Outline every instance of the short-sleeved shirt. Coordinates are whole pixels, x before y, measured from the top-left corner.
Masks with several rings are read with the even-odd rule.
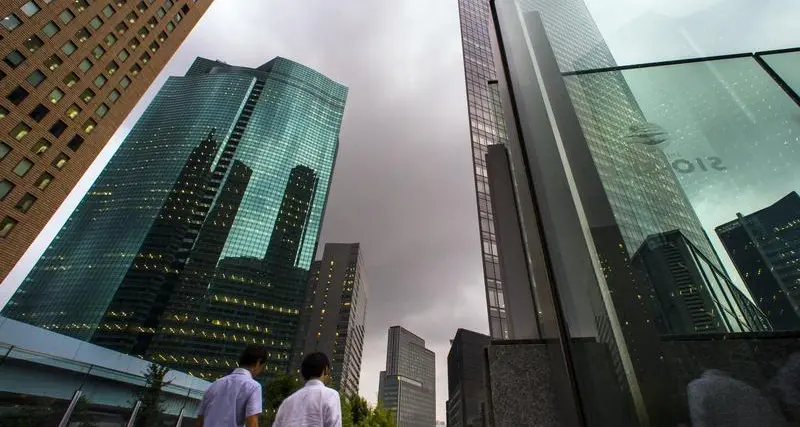
[[[262,413],[262,398],[261,385],[253,379],[251,374],[247,369],[237,368],[230,374],[214,382],[205,392],[197,414],[204,417],[204,425],[211,427],[243,427],[246,417]]]
[[[326,387],[320,380],[312,379],[307,382],[304,387],[294,393],[282,402],[277,413],[275,422],[272,427],[342,427],[342,421],[340,397],[336,390]]]

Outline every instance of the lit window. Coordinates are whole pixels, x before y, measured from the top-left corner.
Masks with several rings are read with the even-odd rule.
[[[23,213],[28,212],[35,202],[36,202],[37,198],[29,193],[26,193],[19,201],[15,207],[18,210]]]
[[[64,9],[59,16],[59,18],[62,22],[62,23],[66,24],[68,23],[75,18],[75,15],[68,9]]]
[[[60,29],[55,22],[51,21],[50,20],[42,29],[42,33],[48,37],[49,38],[51,38],[60,31]]]
[[[117,63],[116,62],[112,60],[107,66],[106,68],[106,72],[110,75],[112,75],[117,71],[119,67]]]
[[[92,28],[96,30],[102,26],[104,22],[102,20],[99,16],[94,16],[89,22],[89,24]]]
[[[88,119],[83,125],[83,129],[85,133],[90,134],[94,129],[97,125],[96,121],[92,119]]]
[[[67,125],[61,120],[57,120],[51,127],[49,131],[51,134],[57,138],[67,129]]]
[[[117,37],[112,33],[110,33],[104,38],[106,46],[110,47],[114,45],[117,41]]]
[[[12,137],[18,141],[22,139],[31,131],[31,127],[24,123],[25,122],[20,122],[17,126],[12,129],[9,133]]]
[[[68,87],[71,87],[75,85],[79,80],[78,76],[73,72],[70,72],[63,80],[64,84]]]
[[[93,66],[93,64],[90,60],[86,59],[84,59],[79,65],[79,69],[85,73]]]
[[[159,47],[160,47],[158,43],[154,41],[154,42],[151,43],[149,47],[152,52],[155,53],[158,51]]]
[[[123,48],[118,54],[117,57],[121,62],[124,62],[129,56],[129,54],[127,50]]]
[[[91,33],[85,27],[80,29],[80,30],[76,32],[75,37],[79,43],[83,43],[91,37]]]
[[[26,158],[22,158],[12,171],[18,176],[23,177],[26,175],[33,165],[33,162]]]
[[[0,223],[0,237],[7,237],[16,225],[18,221],[10,217],[5,217]]]
[[[95,94],[91,89],[87,88],[81,93],[80,97],[85,103],[89,103],[91,100],[95,95]]]
[[[120,81],[120,86],[124,89],[125,89],[130,85],[131,81],[127,76],[124,76]]]
[[[10,14],[4,18],[0,23],[0,24],[8,30],[11,31],[20,26],[22,21],[14,14]]]
[[[6,116],[9,112],[6,108],[1,105],[0,106],[0,119],[2,119],[6,117]]]
[[[44,65],[49,69],[52,71],[58,68],[63,62],[58,55],[54,54],[44,61]]]
[[[166,33],[162,31],[159,35],[159,41],[163,43],[163,42],[167,40],[168,36]]]
[[[107,6],[103,8],[102,12],[105,17],[108,18],[112,16],[115,12],[114,8],[110,5],[107,5]]]
[[[138,19],[138,15],[134,12],[130,12],[126,17],[126,19],[129,23],[133,23]]]
[[[69,160],[69,157],[65,154],[64,153],[60,153],[52,162],[52,166],[60,170],[66,165]]]
[[[108,101],[111,103],[115,103],[120,97],[121,96],[120,92],[115,89],[111,91],[108,97]]]
[[[145,52],[140,56],[140,60],[141,60],[143,64],[147,64],[151,57],[147,52]]]
[[[102,74],[100,74],[95,78],[94,83],[96,87],[101,88],[104,86],[107,81],[107,78]]]
[[[39,122],[44,119],[49,112],[48,108],[41,104],[38,104],[29,114],[30,117],[37,122]]]
[[[137,33],[137,35],[143,39],[146,38],[149,33],[149,29],[148,31],[147,27],[144,26],[140,28],[140,29]]]
[[[44,43],[37,35],[33,35],[26,40],[23,44],[28,51],[32,53],[36,51],[44,45]]]
[[[28,97],[29,93],[25,89],[20,86],[18,86],[7,95],[7,99],[15,105],[19,105],[22,101]]]
[[[59,88],[54,88],[52,92],[49,94],[48,99],[49,99],[51,103],[55,104],[61,100],[63,98],[64,94]]]
[[[81,12],[90,6],[87,0],[74,0],[75,5],[77,12]]]
[[[68,118],[73,119],[74,119],[79,115],[82,110],[77,104],[72,104],[67,110],[65,114]]]
[[[155,28],[158,24],[158,21],[153,17],[148,20],[148,24],[151,28]]]
[[[120,35],[124,34],[128,29],[128,27],[124,22],[120,22],[115,28],[115,31]]]
[[[12,148],[8,145],[2,142],[0,142],[0,160],[4,159],[8,153],[12,151]]]
[[[138,9],[140,13],[144,13],[144,12],[147,8],[147,6],[144,1],[142,1],[137,5],[137,9]]]
[[[71,41],[68,41],[63,45],[61,49],[63,53],[69,56],[77,50],[77,46]]]
[[[102,118],[108,113],[109,109],[109,108],[105,103],[101,103],[98,107],[95,112],[98,117]]]
[[[0,180],[0,200],[2,200],[12,191],[15,186],[14,184],[7,180]]]
[[[100,58],[105,54],[105,50],[102,46],[98,45],[93,49],[93,51],[92,52],[95,59],[99,59]]]
[[[128,46],[129,46],[131,50],[135,50],[140,44],[139,40],[135,37],[131,39]]]
[[[74,152],[78,150],[84,141],[84,140],[85,139],[78,135],[76,135],[68,142],[67,147],[70,149]]]
[[[29,17],[31,17],[37,14],[41,9],[34,1],[30,1],[26,3],[20,8],[25,15]]]
[[[31,147],[31,152],[35,154],[36,155],[40,156],[46,152],[51,146],[52,144],[48,141],[47,140],[42,138],[36,143]]]
[[[141,70],[141,68],[138,64],[134,64],[130,69],[130,72],[132,76],[136,77]]]
[[[26,81],[34,87],[36,87],[43,82],[46,78],[46,77],[42,72],[38,70],[34,70],[34,71],[30,73],[26,79]]]
[[[9,65],[12,69],[15,68],[25,61],[25,57],[22,53],[17,50],[14,50],[5,57],[4,62]]]
[[[45,172],[38,178],[34,185],[39,189],[43,191],[47,188],[54,178],[53,176],[48,173]]]

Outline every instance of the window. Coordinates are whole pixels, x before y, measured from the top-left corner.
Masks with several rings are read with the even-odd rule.
[[[0,105],[0,119],[2,119],[6,117],[6,116],[9,112],[6,108]]]
[[[57,120],[51,127],[49,131],[51,134],[57,138],[66,130],[67,126],[63,121],[59,120]]]
[[[34,185],[40,190],[44,190],[47,188],[54,178],[51,174],[45,172],[38,178]]]
[[[124,22],[120,22],[115,28],[115,31],[120,35],[124,34],[128,29],[128,27]]]
[[[12,191],[15,186],[13,183],[7,180],[0,180],[0,200],[2,200]]]
[[[0,160],[4,159],[8,153],[12,151],[12,148],[8,145],[6,143],[0,142]]]
[[[140,57],[140,59],[143,64],[147,64],[151,57],[147,52],[144,52]]]
[[[68,142],[67,147],[70,149],[74,152],[78,150],[84,141],[84,140],[85,139],[78,135],[76,135]]]
[[[115,10],[111,5],[107,5],[107,6],[103,8],[102,12],[105,17],[108,18],[112,16],[115,12]]]
[[[44,119],[45,116],[49,113],[49,109],[43,105],[42,104],[38,104],[29,114],[30,117],[37,122],[39,122]]]
[[[102,74],[100,74],[95,78],[94,83],[96,87],[101,88],[106,84],[107,80],[107,78]]]
[[[21,25],[21,21],[16,15],[12,13],[7,16],[0,21],[0,25],[4,27],[9,31],[13,30]]]
[[[158,20],[157,20],[153,17],[151,17],[149,21],[148,19],[148,24],[151,28],[155,28],[158,24]]]
[[[117,38],[113,33],[109,33],[105,38],[104,40],[107,47],[111,47],[112,46],[117,42]]]
[[[40,156],[46,152],[51,146],[52,144],[48,141],[47,140],[42,138],[31,147],[31,152],[38,156]]]
[[[14,50],[5,57],[4,62],[10,66],[13,69],[20,65],[26,58],[18,50]]]
[[[63,153],[61,153],[52,161],[52,166],[60,170],[66,165],[69,160],[69,156]]]
[[[154,42],[151,43],[149,47],[152,52],[155,53],[158,51],[159,47],[160,47],[158,43],[154,41]]]
[[[144,12],[147,8],[147,6],[144,1],[142,1],[138,3],[137,8],[138,9],[140,13],[144,13]]]
[[[106,103],[101,103],[97,108],[95,112],[95,113],[98,117],[102,118],[108,113],[109,109],[109,108]]]
[[[48,59],[44,61],[44,65],[49,69],[52,71],[58,68],[63,62],[57,54],[52,54]]]
[[[85,73],[93,66],[93,64],[90,60],[86,59],[84,59],[79,65],[79,69]]]
[[[34,87],[38,87],[38,85],[42,83],[46,78],[46,76],[42,72],[38,70],[34,70],[34,71],[30,73],[26,79],[26,81]]]
[[[184,4],[181,8],[181,12],[184,12],[182,13],[186,14],[188,13],[190,9],[189,9],[188,5]]]
[[[21,140],[31,131],[31,127],[24,122],[20,122],[17,126],[12,129],[9,133],[15,140]]]
[[[141,70],[141,68],[138,64],[134,64],[130,69],[130,72],[133,77],[136,77]]]
[[[74,119],[79,115],[82,110],[77,104],[73,104],[66,110],[65,114],[68,118],[73,119]]]
[[[28,51],[32,53],[42,47],[44,43],[38,36],[33,35],[26,40],[23,44]]]
[[[123,62],[130,56],[127,50],[123,48],[118,54],[117,57],[121,62]]]
[[[59,20],[60,19],[62,23],[67,24],[68,23],[75,18],[75,15],[68,9],[64,9],[59,16]]]
[[[140,29],[137,33],[137,35],[143,39],[146,38],[149,33],[149,29],[148,31],[147,27],[144,26],[140,28]]]
[[[22,101],[28,97],[29,93],[25,89],[18,85],[6,98],[15,105],[19,105]]]
[[[156,13],[156,15],[158,18],[159,19],[163,18],[165,16],[166,12],[164,8],[159,8]]]
[[[126,14],[126,19],[129,23],[133,23],[138,19],[138,15],[134,12],[130,12],[127,16]]]
[[[62,52],[68,56],[69,56],[77,50],[77,46],[71,41],[67,41],[61,48]]]
[[[175,24],[171,21],[167,23],[166,28],[168,32],[173,32],[175,28]]]
[[[23,177],[26,175],[33,165],[33,162],[26,158],[22,158],[12,171],[18,176]]]
[[[117,2],[116,2],[119,7],[123,7],[127,2],[126,0],[117,0]]]
[[[95,16],[89,21],[89,25],[94,29],[96,30],[98,29],[102,26],[104,22],[103,21],[99,16]]]
[[[88,119],[83,125],[83,129],[85,133],[90,134],[97,125],[96,121],[92,119]]]
[[[173,7],[174,3],[172,0],[167,0],[164,5],[165,9],[169,10],[170,9]]]
[[[167,40],[168,36],[166,33],[162,31],[159,35],[159,41],[163,43],[163,42]]]
[[[48,98],[51,102],[51,103],[55,104],[63,98],[64,94],[59,88],[54,88],[52,92],[49,94]]]
[[[26,3],[20,8],[25,15],[29,17],[31,17],[37,14],[41,9],[34,1],[30,1]]]
[[[74,1],[76,9],[79,13],[89,7],[89,4],[87,0],[76,0]]]
[[[7,237],[16,225],[18,221],[10,217],[5,217],[0,223],[0,237]]]
[[[111,103],[115,103],[120,97],[121,96],[120,92],[115,89],[111,91],[108,97],[108,101]]]
[[[48,37],[49,38],[51,38],[60,31],[60,29],[55,22],[51,21],[49,21],[42,29],[42,33]]]
[[[16,205],[15,208],[23,213],[28,212],[35,202],[36,202],[37,198],[29,193],[26,193],[19,201]]]
[[[79,80],[78,76],[73,72],[71,72],[63,79],[63,83],[68,87],[70,88],[76,84]]]
[[[78,41],[79,43],[83,43],[91,37],[91,32],[90,34],[89,30],[84,27],[78,31],[76,32],[75,37]]]
[[[177,23],[181,22],[183,17],[183,16],[179,11],[174,17],[174,21]]]
[[[128,46],[129,46],[131,50],[135,50],[140,44],[139,40],[135,37],[131,39]]]
[[[106,66],[106,71],[109,75],[110,76],[114,74],[118,69],[119,68],[118,64],[114,61],[113,60]]]
[[[93,50],[92,52],[95,59],[99,59],[100,58],[104,55],[105,51],[105,50],[101,45],[97,45]]]
[[[120,81],[119,83],[120,85],[123,89],[127,89],[130,86],[131,82],[130,78],[129,78],[126,76],[124,76]]]
[[[95,95],[95,94],[91,89],[87,88],[81,93],[80,97],[85,103],[89,103],[91,100]]]

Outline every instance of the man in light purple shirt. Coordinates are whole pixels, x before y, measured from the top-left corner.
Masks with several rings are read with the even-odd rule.
[[[305,386],[284,400],[279,407],[273,427],[342,427],[342,417],[340,397],[336,390],[327,387],[323,384],[330,376],[331,369],[329,359],[325,354],[317,352],[307,355],[301,363],[301,374],[306,381]]]
[[[230,374],[214,382],[205,392],[198,410],[197,427],[258,427],[258,417],[262,410],[262,392],[261,385],[253,379],[262,372],[266,362],[267,354],[266,347],[251,345],[244,350],[239,360],[239,367]]]

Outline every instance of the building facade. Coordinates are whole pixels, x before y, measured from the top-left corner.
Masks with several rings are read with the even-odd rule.
[[[771,205],[748,215],[737,214],[737,219],[715,228],[717,233],[755,301],[768,317],[776,330],[800,330],[800,262],[797,255],[800,251],[800,197],[797,192],[792,192]]]
[[[386,369],[380,372],[378,397],[378,401],[383,403],[384,407],[394,412],[397,427],[428,427],[434,425],[436,421],[435,364],[435,356],[434,352],[426,348],[424,340],[400,326],[394,326],[389,329],[387,350]]]
[[[490,337],[469,330],[459,329],[451,343],[450,350],[447,357],[448,377],[448,399],[446,405],[448,427],[484,427],[482,408],[486,401],[486,396],[484,382],[484,354],[491,341]]]
[[[257,68],[237,67],[199,57],[183,77],[170,77],[68,221],[3,311],[10,317],[124,352],[145,357],[206,378],[216,378],[234,367],[242,347],[253,342],[269,348],[267,375],[288,370],[308,273],[314,254],[336,153],[347,89],[312,69],[279,57]]]
[[[304,304],[301,313],[300,339],[294,365],[298,369],[303,356],[315,352],[323,352],[331,359],[332,369],[332,386],[344,395],[358,394],[364,341],[366,312],[368,299],[368,284],[365,275],[360,245],[356,243],[327,243],[324,248],[322,259],[314,262],[311,266]]]
[[[213,0],[86,1],[8,0],[0,5],[2,46],[0,68],[0,172],[0,279],[4,279],[33,241],[210,5]]]

